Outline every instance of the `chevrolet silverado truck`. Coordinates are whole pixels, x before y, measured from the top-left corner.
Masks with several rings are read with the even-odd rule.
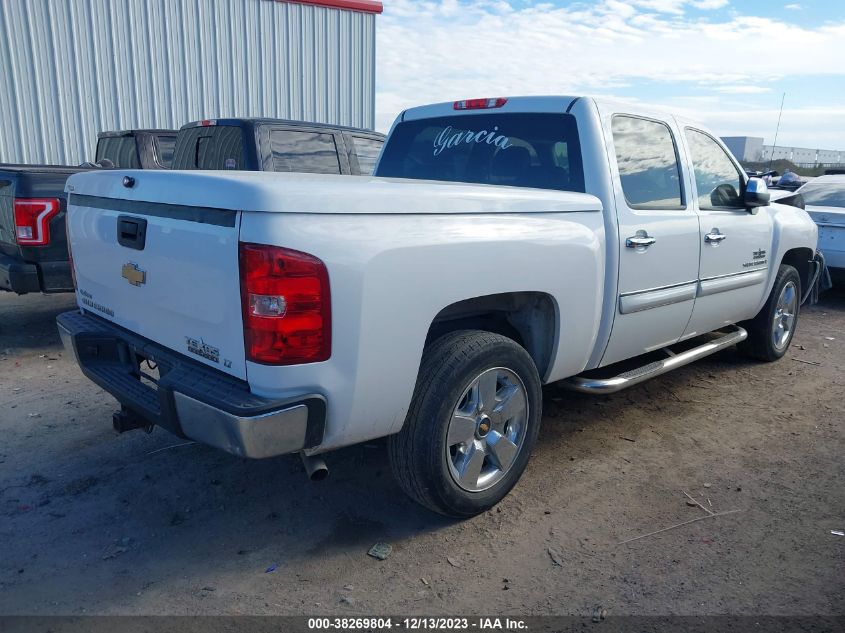
[[[480,513],[502,499],[522,475],[540,431],[543,384],[560,381],[579,392],[612,393],[733,345],[763,362],[783,357],[798,325],[799,308],[824,266],[816,251],[817,227],[803,210],[770,203],[763,181],[748,178],[720,140],[701,125],[650,109],[584,97],[526,97],[467,100],[408,109],[393,124],[373,177],[223,172],[102,172],[76,175],[69,180],[71,241],[79,309],[58,317],[60,335],[86,375],[122,403],[112,422],[118,430],[156,426],[241,456],[261,459],[298,451],[313,478],[327,473],[321,453],[386,435],[393,473],[408,495],[434,511],[461,518]]]
[[[37,292],[52,293],[74,291],[66,244],[65,227],[66,200],[65,185],[68,177],[76,173],[99,167],[163,169],[172,156],[172,146],[176,132],[169,130],[131,130],[116,132],[100,132],[96,148],[96,164],[86,163],[79,167],[68,166],[0,164],[0,289],[21,294]]]
[[[182,127],[177,138],[172,170],[233,170],[358,175],[371,175],[384,142],[384,135],[369,130],[311,122],[261,118],[229,118],[195,121]]]

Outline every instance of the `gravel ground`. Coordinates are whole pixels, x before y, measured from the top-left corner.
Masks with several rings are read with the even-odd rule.
[[[412,614],[497,613],[589,615],[597,605],[614,614],[845,615],[845,538],[830,532],[845,529],[845,449],[843,369],[845,362],[845,292],[838,288],[803,313],[788,357],[775,364],[753,364],[730,350],[619,394],[595,398],[547,387],[543,431],[529,467],[516,489],[498,508],[466,522],[453,522],[434,515],[406,500],[390,477],[383,442],[357,446],[327,456],[333,474],[319,485],[306,480],[297,457],[248,462],[161,432],[117,435],[110,429],[115,400],[86,379],[63,353],[54,326],[55,315],[73,307],[72,296],[0,296],[0,614]],[[393,544],[392,556],[382,562],[366,555],[379,540]],[[623,544],[627,540],[704,516],[698,521]],[[684,491],[705,507],[691,507]]]

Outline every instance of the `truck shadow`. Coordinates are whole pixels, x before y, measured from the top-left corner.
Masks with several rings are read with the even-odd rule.
[[[140,590],[166,593],[188,582],[198,594],[207,584],[225,591],[227,578],[264,578],[268,572],[275,583],[309,583],[338,589],[357,574],[375,573],[381,563],[366,555],[376,541],[393,545],[392,564],[403,566],[407,550],[430,552],[441,561],[473,534],[495,528],[498,518],[529,511],[542,515],[543,491],[559,487],[581,463],[600,458],[618,468],[654,472],[674,446],[688,441],[688,428],[714,413],[710,397],[730,392],[739,399],[749,382],[800,369],[810,373],[816,368],[788,361],[762,365],[728,350],[617,394],[595,397],[566,391],[556,384],[545,387],[543,428],[527,471],[516,490],[502,503],[503,513],[486,513],[462,524],[432,513],[407,499],[391,476],[384,441],[371,442],[327,454],[331,475],[326,482],[309,482],[296,455],[261,461],[241,460],[201,445],[189,444],[161,430],[150,436],[137,432],[115,437],[108,426],[115,403],[109,399],[86,411],[84,422],[54,435],[37,449],[16,439],[2,452],[25,451],[33,457],[21,468],[0,470],[0,513],[6,529],[2,557],[20,571],[0,581],[0,609],[14,603],[20,611],[33,611],[55,599],[66,605],[90,604],[90,595],[97,595],[95,609],[117,605]],[[59,345],[54,316],[73,307],[73,296],[24,298],[17,301],[13,320],[0,295],[0,347],[40,348]],[[825,325],[825,311],[845,311],[845,293],[838,288],[823,294],[821,303],[805,310],[808,320]],[[800,353],[808,357],[824,339],[799,327],[797,341],[808,348]],[[592,479],[571,490],[573,495],[591,494]],[[67,425],[60,412],[51,419],[38,419],[38,424]],[[446,539],[455,530],[467,530],[463,537]],[[53,566],[68,573],[52,574]],[[280,589],[273,599],[284,600]]]
[[[27,349],[38,350],[53,347],[60,348],[61,344],[56,325],[56,317],[63,312],[75,309],[75,296],[71,293],[48,295],[33,294],[19,297],[11,293],[0,292],[0,351],[7,349]]]

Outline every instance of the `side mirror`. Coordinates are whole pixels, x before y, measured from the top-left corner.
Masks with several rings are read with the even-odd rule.
[[[748,179],[745,189],[744,196],[744,203],[746,207],[753,208],[763,206],[768,206],[770,203],[770,195],[765,181],[760,178],[754,177]]]

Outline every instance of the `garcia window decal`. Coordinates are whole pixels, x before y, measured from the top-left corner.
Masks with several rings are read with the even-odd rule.
[[[492,131],[482,130],[477,132],[470,130],[454,131],[452,126],[446,126],[434,140],[434,146],[433,155],[438,156],[446,149],[453,148],[463,143],[468,144],[473,144],[484,143],[495,146],[503,150],[512,146],[509,137],[501,134],[500,135],[498,126],[494,126]]]

